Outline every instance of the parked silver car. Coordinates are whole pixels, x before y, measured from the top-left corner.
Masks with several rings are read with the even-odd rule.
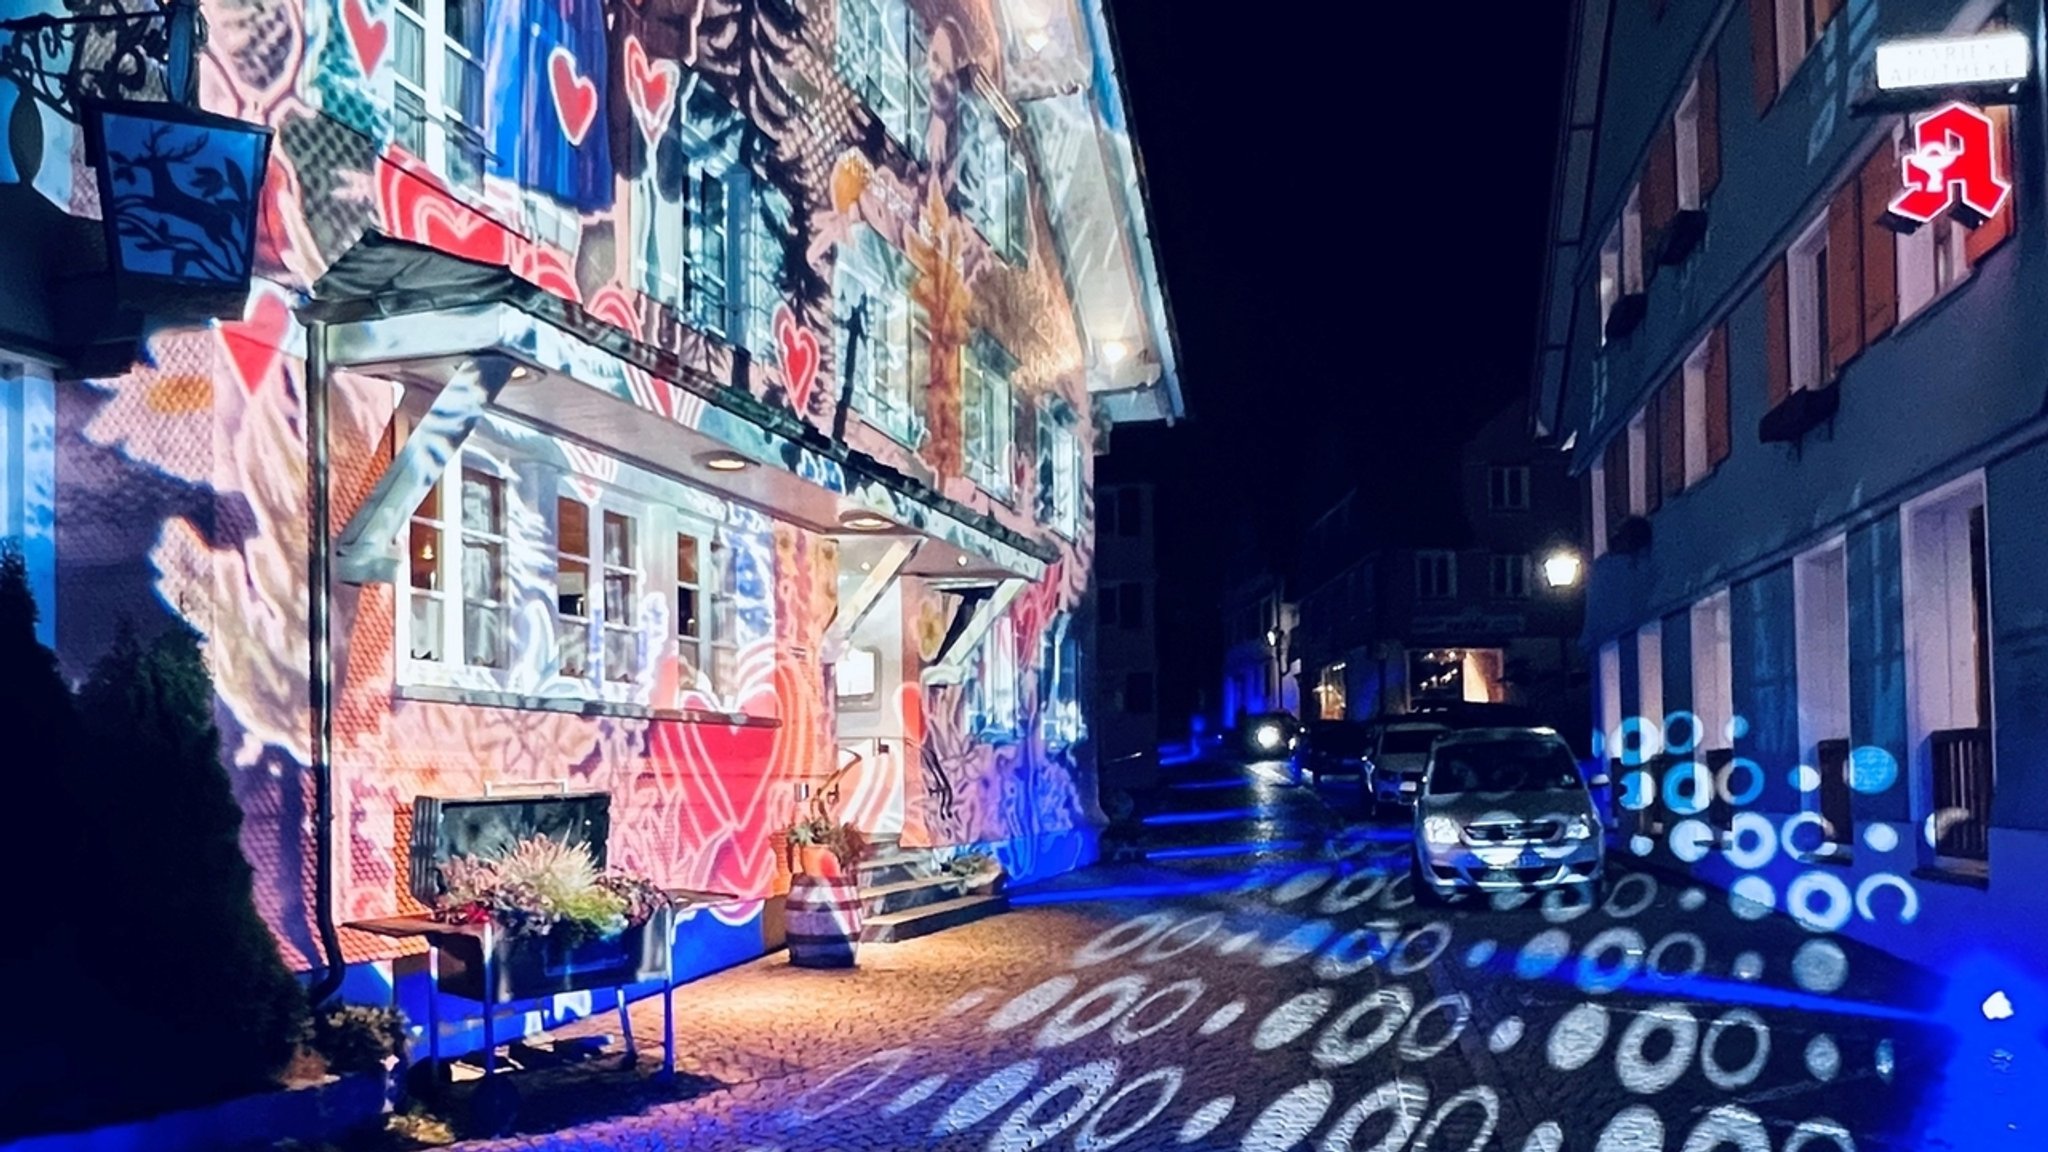
[[[1375,812],[1384,812],[1412,803],[1412,794],[1403,791],[1403,782],[1419,781],[1428,764],[1431,747],[1438,738],[1451,730],[1444,725],[1431,722],[1388,721],[1379,728],[1368,755],[1367,777],[1371,793],[1370,799]]]
[[[1422,780],[1402,785],[1415,799],[1414,883],[1418,899],[1444,899],[1461,890],[1521,890],[1583,884],[1596,899],[1604,876],[1604,831],[1586,781],[1567,743],[1549,729],[1477,729],[1446,734],[1436,739]],[[1605,787],[1605,778],[1594,778],[1591,787]]]

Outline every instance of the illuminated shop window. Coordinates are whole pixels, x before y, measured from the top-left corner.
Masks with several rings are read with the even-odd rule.
[[[484,0],[399,0],[393,7],[394,143],[422,159],[457,186],[481,187],[486,151],[483,134]]]
[[[679,104],[641,180],[635,202],[633,258],[641,291],[675,309],[693,326],[722,338],[733,330],[735,309],[730,287],[743,273],[732,235],[745,231],[749,181],[745,168],[736,163],[736,134],[729,130],[737,121],[737,114],[694,89],[692,98]]]
[[[1448,551],[1418,551],[1415,555],[1415,580],[1417,597],[1423,599],[1449,599],[1457,596],[1456,554]]]
[[[558,674],[571,679],[584,679],[590,676],[592,648],[591,628],[594,616],[594,590],[590,579],[593,568],[590,506],[577,499],[562,497],[557,500],[557,581],[556,585]]]
[[[791,209],[787,196],[762,181],[755,181],[745,235],[743,344],[755,357],[772,358],[776,353],[773,319],[777,308],[784,303],[785,239],[792,227]]]
[[[1014,264],[1024,262],[1028,237],[1028,172],[1023,148],[987,96],[971,86],[963,94],[959,116],[959,144],[961,159],[955,192],[961,211],[1002,258]]]
[[[1820,388],[1827,376],[1829,258],[1827,217],[1824,211],[1793,244],[1787,255],[1787,296],[1790,369],[1790,386],[1794,391]]]
[[[834,276],[835,311],[840,334],[840,371],[845,372],[850,354],[854,405],[868,422],[906,446],[915,447],[923,440],[924,423],[919,413],[924,383],[928,375],[929,329],[924,310],[910,301],[911,270],[907,260],[870,228],[862,226],[853,242],[841,246]],[[855,315],[861,315],[863,336],[857,343],[850,336]]]
[[[930,117],[930,93],[926,62],[926,38],[922,27],[906,0],[841,0],[837,7],[836,65],[840,75],[881,123],[887,134],[914,155],[923,156],[923,134]]]
[[[1011,361],[1007,354],[985,336],[969,342],[962,356],[962,388],[965,447],[969,476],[985,491],[1004,499],[1011,495],[1014,397],[1010,381]]]
[[[638,634],[633,615],[641,580],[636,521],[622,512],[606,511],[602,515],[602,599],[600,604],[603,644],[603,675],[605,680],[615,683],[632,682],[638,671]]]

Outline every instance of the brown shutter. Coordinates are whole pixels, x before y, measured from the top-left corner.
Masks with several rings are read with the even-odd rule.
[[[1815,31],[1816,44],[1821,32],[1842,6],[1841,0],[1810,0],[1813,13],[1812,25]]]
[[[1654,269],[1656,253],[1661,249],[1663,235],[1677,212],[1676,163],[1676,146],[1674,126],[1667,120],[1652,140],[1642,183],[1646,264]]]
[[[1861,253],[1862,223],[1859,213],[1860,181],[1852,178],[1836,191],[1828,209],[1827,300],[1828,363],[1831,375],[1836,373],[1862,350],[1862,286]]]
[[[1902,177],[1894,142],[1887,133],[1861,171],[1862,246],[1864,255],[1862,271],[1863,344],[1867,346],[1889,331],[1896,321],[1898,309],[1896,282],[1896,236],[1882,221],[1893,195],[1899,190]]]
[[[1616,434],[1607,447],[1605,458],[1605,492],[1608,527],[1609,531],[1631,515],[1631,504],[1629,494],[1629,472],[1627,446],[1628,436],[1626,424],[1616,429]]]
[[[1698,79],[1698,160],[1700,195],[1703,203],[1716,187],[1720,176],[1720,156],[1718,68],[1711,44],[1709,54],[1702,64]]]
[[[1643,412],[1644,432],[1644,506],[1647,513],[1653,513],[1661,507],[1663,497],[1660,430],[1661,422],[1662,392],[1653,392],[1646,402]]]
[[[1968,261],[1973,266],[1992,250],[2013,234],[2017,195],[2016,191],[2007,195],[2005,203],[1996,216],[1968,233],[1965,239],[1965,249]],[[2001,166],[2008,180],[2019,170],[2014,153],[2014,135],[2011,130],[2012,108],[2007,104],[1984,109],[1994,123],[1993,135],[1997,155],[2002,161]]]
[[[1774,408],[1788,396],[1790,390],[1789,334],[1787,265],[1782,255],[1771,266],[1765,282],[1767,385],[1768,408]]]
[[[1682,366],[1664,385],[1660,410],[1661,427],[1656,431],[1661,443],[1663,489],[1668,496],[1678,493],[1685,488],[1685,374]]]
[[[1713,468],[1727,458],[1731,449],[1729,374],[1727,331],[1725,325],[1715,328],[1711,334],[1705,374],[1705,412],[1708,467]]]
[[[1768,110],[1778,93],[1774,0],[1749,0],[1753,91],[1759,117]]]

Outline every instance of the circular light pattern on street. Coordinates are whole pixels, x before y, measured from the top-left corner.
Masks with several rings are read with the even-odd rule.
[[[1184,1081],[1184,1075],[1180,1067],[1165,1067],[1129,1081],[1091,1114],[1072,1142],[1075,1152],[1106,1152],[1120,1145],[1156,1120],[1175,1099]],[[1156,1093],[1150,1107],[1122,1127],[1105,1134],[1100,1130],[1105,1118],[1111,1116],[1126,1099],[1148,1089]]]
[[[1321,889],[1333,876],[1333,871],[1325,867],[1317,867],[1297,873],[1275,888],[1269,897],[1274,904],[1287,904],[1308,896]]]
[[[1567,1072],[1576,1071],[1591,1062],[1604,1046],[1611,1026],[1611,1019],[1607,1010],[1597,1003],[1580,1003],[1567,1011],[1552,1028],[1545,1052],[1553,1069]]]
[[[1770,1050],[1770,1033],[1767,1025],[1753,1010],[1738,1008],[1720,1015],[1709,1025],[1702,1043],[1700,1055],[1702,1071],[1716,1087],[1730,1091],[1746,1087],[1755,1080],[1766,1064]],[[1732,1070],[1721,1063],[1717,1054],[1719,1041],[1732,1028],[1746,1029],[1752,1036],[1752,1055],[1748,1062]]]
[[[1761,954],[1753,950],[1743,952],[1738,955],[1731,969],[1733,975],[1738,979],[1746,981],[1754,981],[1761,978],[1765,969],[1765,961]]]
[[[1562,1152],[1564,1144],[1563,1131],[1556,1121],[1545,1121],[1532,1131],[1524,1142],[1521,1152]]]
[[[1416,1140],[1416,1148],[1430,1148],[1436,1133],[1449,1117],[1468,1107],[1477,1107],[1482,1111],[1483,1117],[1480,1128],[1467,1145],[1467,1152],[1477,1152],[1489,1143],[1498,1124],[1499,1114],[1498,1096],[1491,1087],[1480,1085],[1467,1088],[1445,1100],[1431,1117]]]
[[[1067,996],[1078,984],[1078,979],[1072,975],[1063,974],[1052,977],[1012,999],[991,1016],[986,1026],[989,1031],[996,1032],[1011,1030],[1038,1017]]]
[[[1327,920],[1313,920],[1302,924],[1268,947],[1259,960],[1260,965],[1266,967],[1280,967],[1298,960],[1315,952],[1335,933],[1335,926]]]
[[[1605,930],[1593,937],[1581,951],[1577,971],[1577,984],[1582,990],[1592,994],[1604,994],[1619,989],[1635,974],[1644,957],[1645,943],[1641,935],[1631,928],[1618,927]],[[1621,958],[1612,965],[1603,962],[1605,957],[1617,954]]]
[[[1248,929],[1226,939],[1219,943],[1218,950],[1220,955],[1232,955],[1249,947],[1261,939],[1256,929]]]
[[[1246,1009],[1245,1002],[1238,1000],[1222,1006],[1213,1012],[1198,1029],[1201,1035],[1208,1036],[1221,1032],[1238,1019]]]
[[[1415,1081],[1397,1078],[1381,1084],[1348,1109],[1332,1126],[1320,1144],[1321,1152],[1396,1152],[1405,1147],[1426,1113],[1429,1093],[1427,1087]],[[1388,1129],[1378,1142],[1362,1150],[1355,1148],[1356,1136],[1366,1121],[1383,1113],[1392,1114]]]
[[[1171,913],[1157,912],[1140,915],[1105,930],[1078,950],[1072,963],[1073,968],[1087,967],[1120,957],[1148,944],[1174,923],[1175,917]]]
[[[1322,1020],[1334,1002],[1334,994],[1326,987],[1299,994],[1275,1008],[1262,1020],[1255,1030],[1252,1042],[1255,1049],[1265,1051],[1284,1046],[1296,1040]]]
[[[937,1073],[926,1077],[905,1088],[896,1098],[883,1108],[883,1114],[892,1116],[898,1115],[922,1103],[933,1095],[947,1083],[950,1078],[947,1074]]]
[[[1240,1145],[1242,1152],[1286,1152],[1297,1147],[1322,1120],[1334,1101],[1334,1088],[1328,1080],[1316,1080],[1293,1088],[1271,1104],[1252,1122]]]
[[[1744,920],[1754,921],[1770,914],[1776,906],[1776,893],[1769,881],[1760,876],[1749,874],[1737,879],[1730,889],[1730,908],[1735,915]]]
[[[1795,982],[1806,991],[1825,995],[1839,991],[1846,982],[1848,971],[1848,958],[1840,945],[1830,939],[1813,939],[1804,942],[1795,953],[1792,962],[1792,971]]]
[[[1699,1032],[1697,1021],[1683,1004],[1666,1002],[1641,1013],[1634,1018],[1619,1040],[1616,1055],[1617,1077],[1625,1088],[1639,1095],[1654,1095],[1668,1089],[1684,1072],[1691,1063],[1698,1044]],[[1653,1061],[1645,1055],[1651,1037],[1661,1032],[1669,1037],[1669,1043],[1661,1057]]]
[[[795,1105],[796,1114],[806,1120],[815,1120],[829,1116],[866,1097],[903,1068],[915,1053],[915,1049],[903,1047],[870,1054],[832,1075],[799,1098]],[[864,1070],[869,1075],[856,1086],[842,1094],[836,1091],[843,1081],[854,1081]]]
[[[1119,1063],[1111,1058],[1090,1062],[1070,1070],[1046,1084],[1012,1113],[989,1141],[988,1152],[1027,1152],[1044,1146],[1076,1124],[1105,1098],[1115,1083]],[[1063,1110],[1043,1120],[1039,1116],[1055,1101],[1071,1094],[1076,1096]]]
[[[1154,963],[1181,955],[1204,943],[1224,922],[1220,913],[1210,912],[1176,924],[1147,945],[1139,960],[1145,963]]]
[[[1669,935],[1660,940],[1650,951],[1644,962],[1645,970],[1653,977],[1664,979],[1686,979],[1696,976],[1703,971],[1707,961],[1707,950],[1704,940],[1695,933],[1683,932]],[[1687,950],[1685,964],[1681,967],[1666,968],[1667,956],[1674,946],[1682,946]]]
[[[1730,842],[1724,853],[1730,864],[1741,871],[1752,871],[1764,867],[1776,856],[1778,849],[1777,830],[1771,821],[1760,813],[1744,811],[1736,814],[1732,820]]]
[[[1715,1108],[1699,1121],[1688,1134],[1680,1152],[1771,1152],[1770,1138],[1757,1114],[1737,1105],[1725,1104]]]
[[[1189,978],[1162,987],[1144,998],[1118,1019],[1112,1029],[1112,1037],[1119,1044],[1135,1043],[1156,1034],[1170,1026],[1191,1009],[1205,990],[1205,983],[1198,978]],[[1178,1003],[1168,1012],[1152,1023],[1142,1027],[1134,1026],[1133,1022],[1144,1016],[1154,1003],[1176,995],[1180,998]]]
[[[1370,993],[1325,1025],[1312,1052],[1312,1059],[1323,1068],[1346,1067],[1382,1048],[1406,1023],[1413,1011],[1413,995],[1405,986],[1393,985]],[[1369,1017],[1375,1020],[1375,1027],[1362,1037],[1355,1036],[1358,1024]]]
[[[1886,888],[1899,892],[1900,902],[1895,921],[1900,924],[1909,924],[1917,918],[1920,904],[1917,892],[1907,881],[1893,873],[1881,873],[1867,877],[1859,884],[1856,894],[1856,905],[1858,912],[1864,919],[1875,921],[1877,917],[1871,899],[1873,893]]]
[[[1519,1016],[1509,1016],[1497,1023],[1488,1036],[1488,1046],[1490,1051],[1497,1055],[1504,1053],[1515,1046],[1522,1038],[1526,1027]]]
[[[1866,846],[1874,852],[1889,853],[1897,847],[1900,840],[1897,830],[1889,824],[1875,823],[1865,827],[1863,836]]]
[[[1804,1061],[1809,1074],[1819,1081],[1832,1082],[1841,1071],[1841,1055],[1837,1044],[1830,1035],[1823,1033],[1814,1036],[1807,1045],[1804,1052]]]
[[[1412,1015],[1402,1033],[1398,1048],[1399,1058],[1410,1063],[1423,1063],[1440,1054],[1460,1037],[1470,1021],[1471,1009],[1469,998],[1464,993],[1454,993],[1439,998]],[[1421,1041],[1422,1025],[1441,1011],[1453,1013],[1442,1037],[1428,1042]]]
[[[1026,1059],[990,1073],[955,1100],[937,1120],[931,1130],[932,1135],[948,1135],[972,1128],[1006,1106],[1026,1089],[1039,1073],[1038,1059]]]
[[[1604,912],[1613,919],[1630,919],[1648,909],[1654,901],[1659,889],[1655,880],[1646,873],[1631,872],[1616,880],[1611,886],[1604,904]],[[1637,888],[1641,889],[1640,898],[1631,903],[1623,895]]]
[[[988,999],[996,991],[989,989],[976,989],[962,995],[942,1009],[940,1014],[941,1018],[950,1018],[965,1014]]]
[[[1483,966],[1494,956],[1497,950],[1497,943],[1490,939],[1476,943],[1466,952],[1464,960],[1467,967],[1476,968]]]
[[[1368,870],[1360,870],[1341,879],[1324,893],[1318,905],[1318,911],[1325,915],[1341,915],[1369,901],[1382,892],[1387,882],[1386,874]]]
[[[1817,871],[1808,871],[1794,878],[1786,893],[1786,911],[1803,927],[1814,932],[1834,932],[1846,925],[1854,912],[1854,900],[1846,884],[1834,874]]]
[[[1825,1141],[1827,1145],[1826,1152],[1856,1152],[1856,1143],[1846,1128],[1831,1119],[1815,1118],[1800,1123],[1789,1136],[1781,1152],[1822,1152],[1821,1149],[1811,1147],[1816,1140]]]
[[[1148,980],[1143,976],[1127,975],[1108,981],[1082,996],[1070,1002],[1042,1026],[1035,1040],[1036,1046],[1042,1049],[1057,1048],[1073,1042],[1102,1029],[1129,1010],[1143,995]],[[1099,1004],[1092,1014],[1087,1010]]]
[[[1226,1120],[1234,1108],[1236,1099],[1232,1096],[1223,1096],[1208,1101],[1195,1111],[1184,1123],[1177,1136],[1179,1143],[1189,1144],[1205,1138]]]
[[[1568,923],[1579,918],[1594,909],[1595,902],[1590,892],[1577,885],[1551,887],[1543,896],[1541,910],[1545,921],[1554,924]]]
[[[1338,938],[1317,958],[1313,967],[1318,978],[1333,983],[1347,978],[1372,965],[1382,952],[1379,932],[1371,928],[1353,930]]]
[[[1594,1152],[1665,1152],[1664,1125],[1658,1113],[1646,1105],[1637,1104],[1625,1108],[1612,1117],[1599,1135]]]
[[[1387,965],[1388,971],[1395,976],[1411,975],[1434,964],[1451,943],[1452,935],[1449,925],[1440,921],[1433,921],[1407,935],[1393,951]],[[1415,943],[1425,938],[1434,938],[1434,945],[1419,955],[1415,954]]]
[[[1524,980],[1537,979],[1549,974],[1571,953],[1570,935],[1561,929],[1548,929],[1531,938],[1520,950],[1515,963],[1515,975]]]
[[[1679,904],[1682,910],[1690,912],[1697,911],[1704,906],[1707,900],[1706,892],[1698,887],[1692,887],[1685,890],[1679,898]]]

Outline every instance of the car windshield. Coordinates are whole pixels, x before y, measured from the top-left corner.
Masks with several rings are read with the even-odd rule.
[[[1543,740],[1503,740],[1454,744],[1439,748],[1427,782],[1431,794],[1529,792],[1579,789],[1583,786],[1575,762],[1566,747]]]
[[[1394,728],[1386,730],[1382,738],[1380,750],[1382,754],[1412,754],[1427,753],[1436,739],[1442,734],[1442,730],[1434,728]]]

